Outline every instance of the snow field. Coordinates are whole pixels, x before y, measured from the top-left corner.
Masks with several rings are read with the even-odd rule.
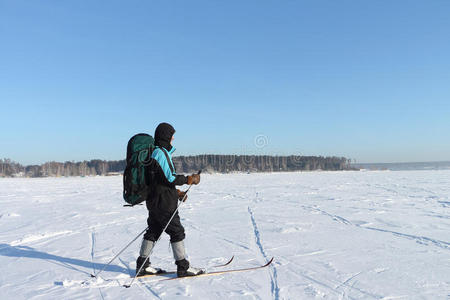
[[[222,299],[227,297],[242,299],[450,299],[450,171],[404,171],[398,172],[323,172],[202,175],[201,185],[192,187],[187,201],[179,210],[187,234],[186,247],[189,259],[194,266],[206,267],[224,262],[235,254],[235,260],[228,268],[257,266],[275,256],[274,264],[264,270],[162,282],[155,278],[136,281],[132,288],[126,289],[121,286],[133,275],[140,244],[140,238],[104,271],[100,279],[90,279],[89,274],[100,269],[146,226],[147,213],[145,206],[122,208],[122,177],[11,179],[0,179],[0,266],[0,299]],[[150,257],[153,264],[171,270],[175,269],[168,238],[165,234]]]

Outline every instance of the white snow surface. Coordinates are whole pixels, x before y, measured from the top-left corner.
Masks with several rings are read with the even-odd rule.
[[[89,274],[100,269],[140,232],[146,228],[147,209],[143,206],[124,208],[122,197],[122,177],[51,178],[29,179],[0,179],[0,299],[316,299],[450,299],[450,171],[400,171],[396,172],[323,172],[203,175],[200,185],[192,187],[187,201],[179,210],[187,236],[185,242],[189,260],[194,267],[206,267],[225,262],[234,254],[236,259],[224,269],[258,266],[275,257],[273,264],[267,268],[253,271],[160,282],[161,277],[135,281],[131,289],[122,287],[133,276],[141,238],[131,245],[96,279]],[[152,264],[169,270],[175,269],[168,237],[165,233],[151,256]]]

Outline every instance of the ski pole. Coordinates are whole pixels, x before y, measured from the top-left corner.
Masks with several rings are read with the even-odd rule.
[[[179,208],[185,200],[187,196],[188,191],[189,191],[193,184],[191,184],[186,191],[184,196],[183,197],[177,205],[177,207],[171,217],[162,231],[156,242],[154,244],[152,249],[148,255],[146,257],[143,263],[139,269],[136,273],[129,285],[125,285],[123,286],[127,288],[131,287],[137,276],[140,272],[152,253],[156,245],[161,238],[163,233],[164,233],[174,217],[178,211]],[[200,169],[197,174],[199,174],[200,176],[201,171]]]
[[[106,268],[108,266],[124,251],[137,239],[150,227],[147,227],[137,236],[130,242],[115,256],[96,274],[90,274],[92,278],[93,277],[96,278],[99,274],[103,272]]]

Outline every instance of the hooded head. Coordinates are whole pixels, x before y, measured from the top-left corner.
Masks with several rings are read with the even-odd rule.
[[[169,151],[171,150],[172,146],[170,145],[172,137],[175,132],[175,129],[170,124],[166,123],[160,123],[157,127],[155,131],[155,144],[158,146],[163,147]]]

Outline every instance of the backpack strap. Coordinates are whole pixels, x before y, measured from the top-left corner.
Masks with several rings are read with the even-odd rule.
[[[172,174],[175,174],[174,166],[172,165],[172,161],[171,161],[167,152],[163,147],[157,147],[161,149],[165,156]]]

